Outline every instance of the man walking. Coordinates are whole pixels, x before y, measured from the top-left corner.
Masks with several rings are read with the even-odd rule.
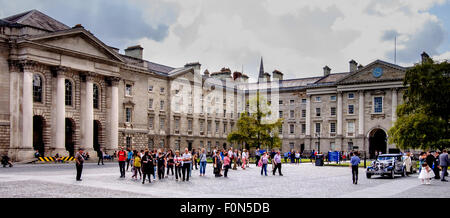
[[[357,185],[358,179],[358,173],[360,161],[360,158],[358,157],[356,152],[354,152],[352,157],[351,158],[350,162],[350,166],[352,170],[352,174],[353,184]]]
[[[448,182],[449,181],[445,179],[445,175],[446,176],[449,163],[447,150],[445,148],[442,153],[439,157],[439,163],[441,167],[442,171],[441,177],[441,181],[446,182]]]
[[[124,147],[121,147],[121,150],[118,152],[117,153],[119,165],[120,170],[120,174],[121,174],[120,178],[125,178],[125,163],[127,160],[127,153],[124,149]]]
[[[273,160],[275,168],[274,166],[273,170],[273,174],[275,177],[275,173],[278,168],[279,176],[283,176],[283,174],[281,172],[281,158],[280,151],[276,151],[278,152],[276,153]]]
[[[81,177],[83,166],[84,160],[83,153],[84,149],[82,148],[80,148],[78,154],[77,152],[75,156],[76,166],[77,173],[76,177],[76,181],[82,181]]]

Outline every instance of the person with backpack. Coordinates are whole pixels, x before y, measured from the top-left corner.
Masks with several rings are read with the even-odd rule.
[[[118,159],[120,171],[120,175],[121,174],[120,178],[125,178],[125,163],[127,160],[127,153],[124,149],[124,147],[121,147],[121,150],[117,152]]]

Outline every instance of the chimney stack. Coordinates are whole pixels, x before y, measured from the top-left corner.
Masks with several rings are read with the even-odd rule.
[[[330,68],[327,66],[326,66],[323,68],[324,72],[324,77],[329,76],[331,72],[331,68]]]
[[[281,81],[282,79],[283,81],[283,73],[277,70],[274,70],[272,74],[272,77],[274,81],[277,80]]]
[[[139,45],[135,45],[137,46],[132,46],[127,48],[126,50],[125,48],[125,55],[128,56],[139,59],[141,59],[142,61],[143,57],[143,48]]]
[[[349,62],[350,66],[350,72],[356,72],[357,70],[357,65],[358,65],[356,61],[354,60],[352,60]]]
[[[364,68],[364,66],[360,64],[359,64],[357,69],[360,70],[363,68]]]

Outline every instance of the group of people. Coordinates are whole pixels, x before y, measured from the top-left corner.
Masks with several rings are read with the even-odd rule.
[[[429,151],[425,152],[421,152],[419,158],[419,178],[423,184],[431,184],[431,179],[441,180],[443,182],[449,182],[445,178],[448,174],[447,170],[449,165],[448,154],[446,148],[441,152],[436,151],[432,152]]]
[[[148,180],[151,184],[151,176],[153,176],[153,180],[156,180],[156,175],[160,181],[170,175],[175,176],[176,180],[189,181],[193,168],[198,169],[198,164],[200,167],[200,176],[204,176],[206,169],[206,162],[207,162],[205,149],[202,149],[200,153],[196,153],[195,149],[191,152],[186,148],[182,154],[178,149],[174,153],[171,149],[165,150],[166,149],[143,150],[139,151],[135,150],[126,150],[122,147],[117,153],[121,177],[121,178],[125,178],[125,172],[129,170],[130,166],[133,173],[132,178],[136,180],[139,173],[139,179],[142,179],[143,185]],[[127,166],[125,170],[125,165]]]
[[[229,150],[223,149],[224,150],[214,149],[214,150],[212,154],[214,170],[215,177],[220,177],[224,176],[226,179],[228,176],[228,170],[232,168],[233,170],[237,170],[238,166],[244,170],[249,167],[249,152],[245,149],[242,151],[235,149],[233,152],[233,148],[229,148]],[[205,158],[206,160],[206,155]],[[222,173],[223,170],[223,175]]]

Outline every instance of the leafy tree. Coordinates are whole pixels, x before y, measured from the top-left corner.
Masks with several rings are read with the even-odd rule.
[[[389,131],[390,137],[388,142],[395,143],[399,148],[408,149],[406,148],[433,149],[442,149],[450,147],[450,136],[449,131],[450,119],[450,65],[447,61],[439,63],[434,62],[431,58],[426,57],[421,64],[416,64],[414,67],[407,70],[404,81],[404,85],[407,89],[404,94],[404,103],[398,107],[397,111],[398,119]]]
[[[250,107],[249,111],[254,113],[247,114],[246,112],[242,113],[237,123],[237,129],[229,134],[227,138],[228,141],[246,145],[246,147],[257,147],[255,148],[267,147],[272,148],[281,146],[281,139],[279,138],[277,129],[281,127],[282,119],[273,119],[271,115],[270,105],[264,97],[263,98],[258,91],[256,97],[251,99],[247,102]]]

